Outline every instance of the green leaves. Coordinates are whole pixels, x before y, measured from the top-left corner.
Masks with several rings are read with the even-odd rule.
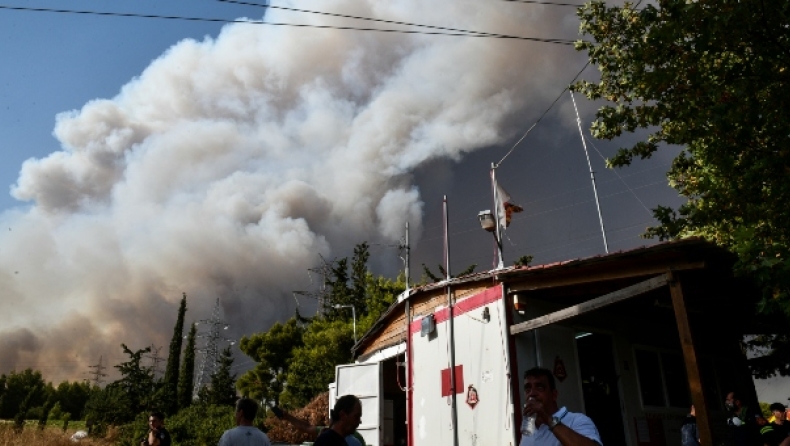
[[[664,240],[693,235],[704,237],[738,254],[736,272],[753,278],[764,290],[763,311],[790,313],[790,89],[790,77],[785,67],[790,66],[790,2],[687,0],[664,0],[636,11],[632,6],[610,7],[602,2],[591,2],[578,10],[581,32],[593,38],[577,44],[600,69],[600,81],[596,84],[582,80],[572,87],[593,100],[604,99],[611,102],[601,107],[591,128],[595,138],[612,139],[643,128],[649,131],[647,138],[621,150],[607,162],[609,168],[629,165],[636,158],[648,158],[667,143],[684,147],[668,174],[668,183],[689,200],[677,210],[660,207],[653,212],[661,226],[649,228],[645,236]]]

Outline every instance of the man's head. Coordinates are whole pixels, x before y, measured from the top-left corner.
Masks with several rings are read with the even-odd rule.
[[[148,420],[149,428],[157,430],[163,425],[164,417],[163,413],[158,411],[153,411],[149,413]]]
[[[254,421],[258,408],[258,404],[254,400],[247,398],[242,398],[237,401],[235,408],[236,408],[235,415],[237,425],[249,425]]]
[[[353,395],[345,395],[338,399],[330,413],[332,428],[339,432],[341,435],[346,436],[354,432],[361,423],[362,408],[359,399]]]
[[[727,394],[725,401],[725,405],[728,410],[732,411],[739,410],[742,405],[739,392],[735,391],[732,391]]]
[[[774,416],[777,424],[783,424],[786,419],[786,408],[783,404],[779,403],[774,403],[769,406],[770,411]]]
[[[543,404],[543,405],[549,413],[555,413],[558,409],[557,402],[558,392],[556,388],[554,378],[551,371],[544,368],[536,367],[527,371],[524,376],[524,387],[525,397],[527,401],[533,399]]]

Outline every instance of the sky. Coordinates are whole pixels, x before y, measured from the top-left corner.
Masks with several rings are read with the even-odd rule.
[[[23,11],[0,9],[0,217],[0,282],[6,292],[1,302],[0,372],[34,366],[53,381],[82,378],[101,355],[106,364],[122,360],[120,341],[136,348],[167,345],[180,295],[188,293],[187,322],[208,318],[218,298],[232,338],[260,331],[300,310],[305,315],[315,311],[315,301],[291,292],[317,286],[306,271],[326,259],[349,256],[356,242],[371,242],[371,268],[392,278],[402,269],[398,248],[406,221],[411,225],[412,277],[420,277],[423,263],[434,271],[443,258],[442,197],[448,196],[451,272],[476,264],[479,272],[494,263],[493,237],[479,228],[477,213],[492,208],[490,170],[552,103],[585,64],[586,57],[569,46],[517,40]],[[497,168],[497,180],[526,211],[515,216],[504,241],[505,264],[530,254],[538,264],[605,253],[588,167],[570,96],[567,92]],[[296,0],[275,5],[510,35],[571,40],[578,38],[574,8],[506,2],[444,1]],[[664,176],[677,149],[667,148],[622,170],[605,169],[604,159],[637,139],[630,135],[619,141],[591,141],[589,127],[598,105],[576,95],[610,252],[656,243],[639,236],[654,221],[650,210],[658,204],[676,206],[682,202]],[[5,0],[0,5],[233,20],[243,18],[293,24],[412,30],[422,29],[208,0],[177,1]],[[589,66],[579,78],[594,80],[597,72]]]

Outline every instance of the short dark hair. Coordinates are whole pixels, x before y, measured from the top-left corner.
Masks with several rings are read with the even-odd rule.
[[[786,408],[782,403],[775,402],[777,403],[774,403],[769,406],[769,410],[772,412],[777,411],[781,412],[785,412]]]
[[[152,411],[149,413],[149,417],[153,417],[161,421],[164,421],[165,417],[164,414],[160,411]]]
[[[357,404],[361,404],[359,398],[354,395],[344,395],[337,400],[333,408],[330,412],[330,425],[337,421],[339,417],[340,412],[343,412],[347,414],[353,411]]]
[[[240,398],[236,403],[236,412],[241,411],[244,419],[248,421],[253,421],[257,413],[258,407],[258,403],[252,399],[246,398]]]
[[[542,377],[546,377],[550,390],[555,390],[556,388],[554,377],[551,371],[545,368],[538,367],[534,367],[526,371],[524,375],[524,380],[528,377],[538,378]]]

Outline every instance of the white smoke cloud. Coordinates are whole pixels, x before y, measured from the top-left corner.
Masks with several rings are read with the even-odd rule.
[[[25,162],[12,194],[32,206],[6,212],[0,219],[9,230],[0,232],[0,280],[6,296],[0,303],[0,313],[5,315],[0,337],[15,340],[0,349],[3,363],[21,366],[94,361],[100,353],[117,359],[121,341],[136,349],[152,343],[167,344],[182,290],[190,295],[188,320],[208,317],[215,298],[220,297],[227,318],[240,334],[258,331],[293,312],[292,290],[305,288],[306,272],[321,256],[345,255],[353,244],[366,240],[398,240],[408,220],[414,237],[419,237],[423,203],[409,173],[422,164],[436,158],[458,159],[471,150],[503,142],[514,134],[513,116],[535,116],[532,103],[547,104],[556,93],[556,74],[579,59],[570,48],[507,40],[321,30],[234,24],[225,27],[216,39],[180,41],[110,99],[98,99],[56,117],[55,133],[63,150]],[[502,2],[329,0],[321,3],[324,10],[521,35],[574,38],[576,24],[564,19],[567,12]],[[327,18],[271,12],[270,21],[326,24]],[[75,378],[76,367],[48,379]]]

